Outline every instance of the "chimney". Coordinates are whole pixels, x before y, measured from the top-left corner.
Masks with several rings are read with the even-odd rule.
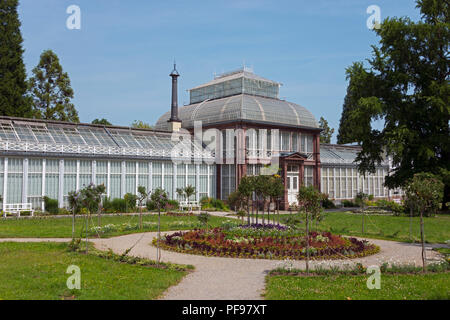
[[[172,93],[171,112],[171,116],[168,122],[169,122],[169,127],[170,131],[178,131],[180,130],[182,121],[178,118],[178,96],[177,91],[178,93],[177,84],[178,80],[177,80],[180,75],[176,69],[176,65],[174,62],[174,68],[170,75],[172,79]]]

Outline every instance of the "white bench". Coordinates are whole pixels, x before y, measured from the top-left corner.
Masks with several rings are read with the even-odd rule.
[[[19,203],[17,204],[5,204],[4,216],[5,218],[7,213],[17,214],[19,218],[22,211],[23,212],[29,211],[31,214],[31,216],[34,216],[34,210],[31,203]]]
[[[194,209],[192,208],[196,208],[199,212],[201,210],[201,206],[198,201],[189,201],[189,203],[186,201],[180,201],[179,203],[179,207],[182,211],[185,208],[187,208],[192,211]]]

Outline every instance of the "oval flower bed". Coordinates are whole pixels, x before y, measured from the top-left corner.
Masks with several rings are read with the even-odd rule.
[[[271,228],[239,227],[228,230],[217,228],[208,231],[204,230],[196,230],[185,232],[178,232],[162,237],[160,245],[165,249],[185,253],[214,256],[240,258],[269,259],[284,259],[288,258],[299,260],[306,259],[306,240],[303,234],[278,226],[275,229]],[[310,259],[337,259],[362,257],[379,252],[379,247],[370,243],[353,238],[348,238],[325,232],[310,232]]]

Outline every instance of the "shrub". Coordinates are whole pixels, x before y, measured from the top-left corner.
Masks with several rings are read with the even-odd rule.
[[[202,205],[202,210],[206,210],[211,209],[219,211],[229,211],[229,209],[222,200],[214,198],[203,197],[200,201],[201,207]]]
[[[118,213],[126,213],[127,211],[127,203],[125,199],[117,198],[116,198],[111,201],[111,207],[113,212]]]
[[[151,200],[149,200],[148,202],[147,200],[146,206],[148,211],[153,211],[157,209],[157,207],[155,203]]]
[[[359,206],[352,201],[348,200],[343,200],[342,203],[343,206],[346,207],[357,207]]]
[[[336,208],[336,207],[333,201],[328,198],[328,195],[324,196],[324,198],[322,202],[322,207],[325,209],[332,209]]]
[[[57,215],[59,212],[58,200],[49,198],[50,197],[44,196],[43,198],[45,206],[45,209],[48,213]]]
[[[124,195],[124,199],[126,203],[128,211],[134,211],[136,208],[137,196],[131,193],[127,193]]]
[[[166,207],[167,212],[168,211],[173,210],[175,210],[179,208],[179,202],[176,200],[168,200]]]

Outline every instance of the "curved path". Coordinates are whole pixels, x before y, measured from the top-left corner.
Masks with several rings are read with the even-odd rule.
[[[161,299],[197,300],[201,299],[212,300],[222,300],[226,299],[235,300],[261,299],[265,286],[265,276],[267,272],[286,263],[278,260],[244,259],[213,257],[185,254],[162,250],[162,261],[183,264],[190,264],[195,266],[195,270],[187,275],[179,284],[168,289]],[[317,264],[337,265],[352,264],[359,262],[366,266],[379,265],[384,262],[421,264],[421,245],[382,240],[367,239],[372,243],[380,246],[381,250],[378,254],[359,259],[339,260],[316,262],[311,262],[312,267]],[[135,245],[129,254],[135,256],[156,259],[156,248],[150,244],[157,233],[149,232],[122,236],[106,239],[90,239],[98,249],[103,250],[111,249],[120,255],[129,248]],[[63,242],[70,241],[70,239],[0,239],[0,242]],[[427,257],[429,261],[439,259],[439,254],[431,250],[431,246],[427,246]],[[305,261],[292,261],[292,267],[305,269]]]

